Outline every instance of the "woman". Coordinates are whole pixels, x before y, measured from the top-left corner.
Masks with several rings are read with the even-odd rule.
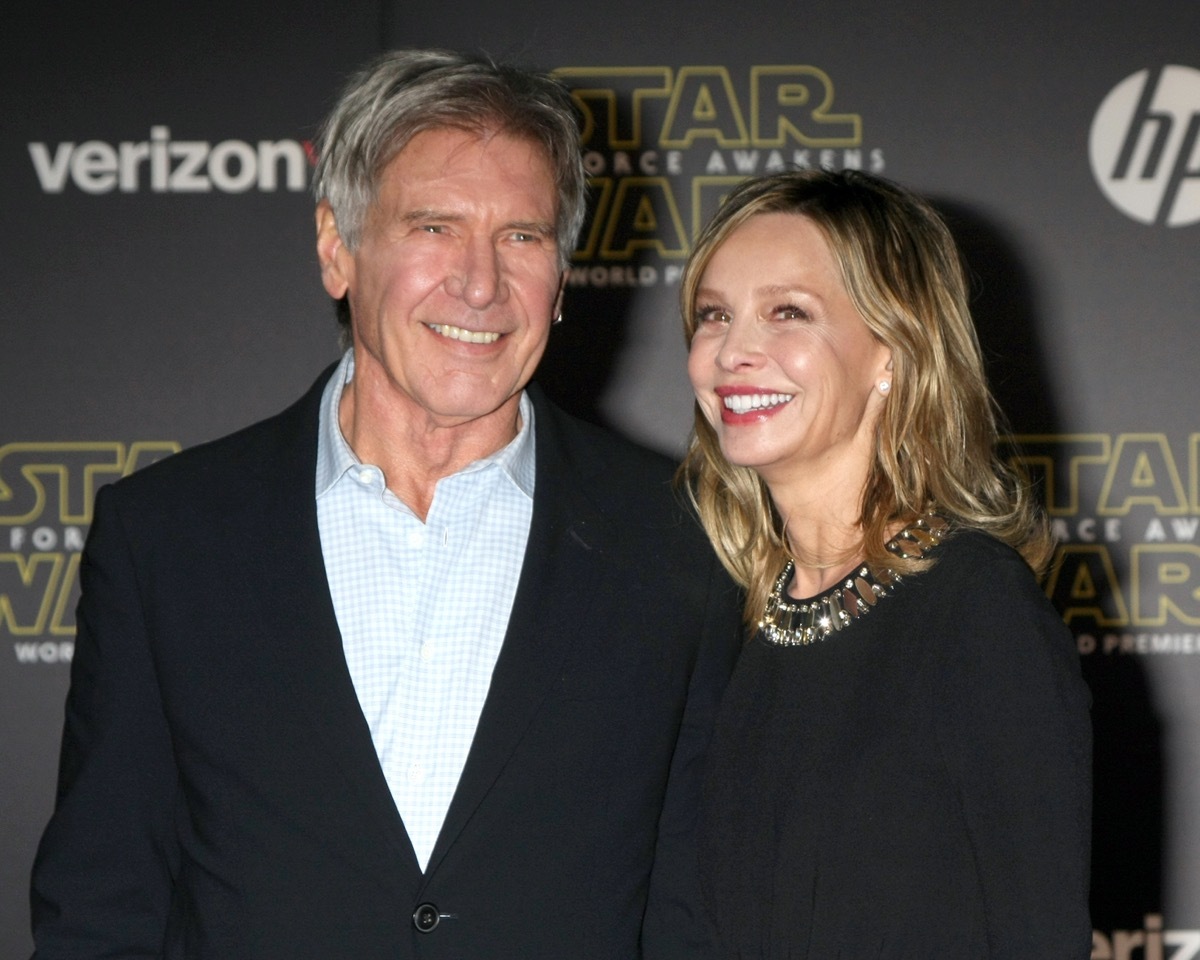
[[[997,419],[986,384],[957,250],[943,222],[925,202],[891,183],[859,172],[782,172],[737,187],[698,240],[681,285],[697,416],[684,473],[707,530],[729,571],[748,590],[747,621],[754,629],[724,700],[711,751],[702,822],[701,872],[725,958],[1085,958],[1091,946],[1087,901],[1090,805],[1089,699],[1071,637],[1034,579],[1052,550],[1046,522],[1017,476],[996,458]]]

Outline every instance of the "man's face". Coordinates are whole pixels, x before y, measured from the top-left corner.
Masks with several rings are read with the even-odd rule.
[[[553,315],[557,314],[563,279],[558,266],[555,230],[558,197],[550,165],[538,145],[502,133],[484,136],[453,128],[438,128],[419,133],[385,168],[357,250],[352,253],[342,244],[328,204],[318,208],[318,246],[325,288],[336,299],[348,293],[351,306],[356,388],[392,415],[417,418],[435,426],[452,426],[497,414],[515,418],[517,398],[542,356]]]

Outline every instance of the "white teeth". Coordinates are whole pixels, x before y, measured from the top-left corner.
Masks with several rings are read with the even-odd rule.
[[[724,397],[723,402],[725,407],[735,413],[745,413],[755,410],[779,406],[790,401],[795,395],[774,393],[772,394],[735,394]]]
[[[442,336],[459,341],[480,344],[487,344],[495,342],[500,336],[499,332],[477,331],[472,331],[446,324],[429,324],[430,329]]]

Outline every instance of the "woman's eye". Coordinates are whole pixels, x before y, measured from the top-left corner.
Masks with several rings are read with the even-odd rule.
[[[776,314],[780,319],[791,320],[799,320],[806,319],[808,315],[802,308],[790,305],[786,305],[777,308]]]
[[[722,324],[730,322],[730,317],[727,311],[718,307],[702,307],[697,309],[696,314],[697,324],[714,323],[718,323]]]

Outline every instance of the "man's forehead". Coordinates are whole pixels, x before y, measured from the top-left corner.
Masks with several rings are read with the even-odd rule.
[[[467,179],[476,175],[488,177],[494,174],[512,181],[513,188],[528,188],[533,180],[553,198],[557,196],[554,169],[543,145],[529,138],[512,134],[505,130],[478,131],[454,126],[441,126],[422,130],[413,136],[382,169],[376,185],[382,187],[389,182],[450,181],[457,177]]]
[[[554,165],[549,149],[537,138],[509,126],[497,123],[463,124],[443,123],[423,127],[410,134],[399,147],[391,151],[389,160],[385,163],[384,168],[393,164],[399,159],[427,149],[431,142],[436,142],[451,152],[471,149],[481,144],[486,148],[497,141],[521,146],[543,162],[548,170],[553,171]]]
[[[529,138],[515,135],[504,129],[444,125],[420,130],[387,162],[375,182],[369,216],[406,220],[428,216],[451,216],[460,204],[471,206],[484,201],[495,209],[509,205],[512,211],[503,217],[543,233],[543,223],[553,233],[559,205],[559,191],[544,146]],[[489,185],[485,195],[475,189],[477,182]]]

